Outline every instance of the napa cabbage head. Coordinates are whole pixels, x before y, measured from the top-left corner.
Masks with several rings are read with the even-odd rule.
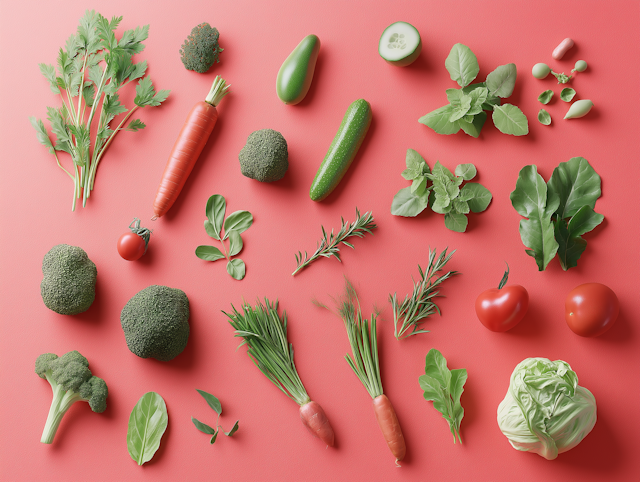
[[[583,387],[578,386],[578,378],[576,374],[566,362],[560,360],[554,361],[544,358],[527,358],[516,366],[511,376],[509,388],[503,401],[499,404],[497,415],[499,427],[514,448],[521,451],[531,451],[549,460],[555,459],[559,454],[567,451],[578,445],[594,426],[596,421],[596,401],[590,391]]]

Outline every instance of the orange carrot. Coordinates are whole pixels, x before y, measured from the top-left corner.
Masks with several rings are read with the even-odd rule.
[[[394,409],[390,401],[386,395],[382,394],[373,400],[373,404],[376,417],[378,424],[389,447],[392,453],[396,458],[396,463],[404,459],[406,451],[406,447],[403,434]]]
[[[211,89],[205,100],[197,103],[190,112],[175,143],[168,160],[154,202],[154,220],[164,215],[176,200],[216,124],[218,113],[216,107],[227,93],[230,86],[226,84],[225,80],[216,75]]]
[[[329,446],[334,446],[334,433],[331,425],[322,407],[316,401],[310,401],[300,407],[300,415],[303,423],[311,432]]]

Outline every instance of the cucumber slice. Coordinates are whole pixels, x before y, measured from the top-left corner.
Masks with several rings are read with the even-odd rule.
[[[421,51],[422,45],[421,38],[417,29],[410,24],[405,22],[395,22],[386,28],[382,34],[379,43],[379,53],[382,58],[393,65],[400,66],[407,66],[416,60]]]

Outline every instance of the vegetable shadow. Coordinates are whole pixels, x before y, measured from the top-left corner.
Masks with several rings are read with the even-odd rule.
[[[369,144],[375,136],[375,132],[377,125],[375,114],[372,118],[370,126],[365,138],[358,151],[352,163],[342,179],[330,195],[325,199],[319,202],[320,204],[333,205],[338,199],[351,181],[351,177],[358,177],[356,172],[359,166],[361,158],[364,157],[367,152]]]
[[[412,71],[423,71],[428,72],[432,71],[432,67],[428,62],[425,54],[422,50],[418,57],[414,62],[407,66],[400,68],[406,69]]]
[[[547,312],[541,309],[541,304],[530,300],[529,306],[524,317],[516,326],[509,330],[499,334],[504,336],[525,338],[532,341],[536,338],[541,338],[544,336],[543,329],[544,327],[539,324],[539,320],[543,320],[547,318]]]
[[[134,262],[142,265],[146,267],[154,265],[155,251],[152,241],[150,241],[149,246],[145,254],[139,259]]]
[[[200,175],[200,173],[205,163],[210,162],[215,162],[215,157],[210,155],[212,150],[216,147],[218,137],[224,132],[224,127],[226,122],[224,116],[219,116],[214,129],[209,138],[195,165],[177,199],[173,205],[163,217],[170,222],[176,217],[181,210],[190,189],[192,185]],[[224,101],[224,110],[229,109],[231,105],[235,102],[233,95],[227,95]],[[208,159],[214,157],[210,160]]]
[[[324,82],[322,77],[324,68],[325,58],[327,54],[327,49],[321,46],[317,59],[311,84],[309,89],[302,101],[297,104],[297,106],[305,107],[312,103],[316,95],[317,87],[319,83]],[[295,108],[295,106],[289,106],[287,107]]]

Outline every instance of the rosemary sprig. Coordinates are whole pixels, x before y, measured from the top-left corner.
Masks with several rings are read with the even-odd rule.
[[[341,217],[341,227],[339,232],[334,235],[333,228],[328,236],[322,225],[322,231],[323,235],[322,240],[318,243],[316,251],[309,257],[305,250],[304,257],[300,251],[295,256],[296,258],[297,268],[292,274],[293,277],[301,270],[320,257],[334,257],[340,261],[339,250],[339,244],[341,243],[353,249],[355,247],[350,243],[345,240],[350,237],[363,237],[367,233],[372,234],[372,230],[377,227],[371,211],[367,212],[362,217],[357,207],[356,209],[356,220],[352,223],[346,223]]]
[[[418,265],[421,281],[414,282],[412,296],[406,295],[402,303],[398,305],[397,294],[389,295],[389,301],[393,305],[395,336],[398,340],[421,333],[426,333],[430,331],[420,329],[420,325],[431,315],[436,312],[441,315],[440,309],[433,300],[440,295],[437,288],[442,282],[459,273],[455,271],[449,271],[436,279],[436,273],[441,272],[456,250],[447,255],[447,247],[436,259],[437,254],[436,250],[429,250],[429,264],[426,272]]]

